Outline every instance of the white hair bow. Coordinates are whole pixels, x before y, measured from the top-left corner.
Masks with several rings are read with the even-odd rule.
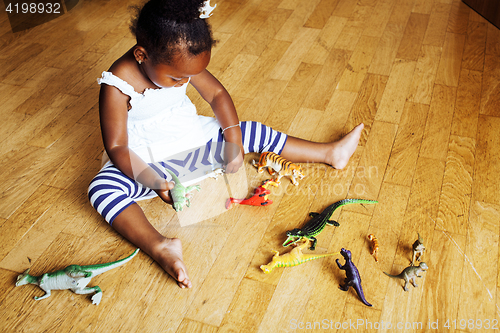
[[[199,10],[200,12],[200,16],[198,16],[202,19],[208,18],[211,16],[211,12],[215,9],[217,5],[215,4],[212,8],[210,5],[210,0],[206,0],[204,3],[203,8],[202,6]]]

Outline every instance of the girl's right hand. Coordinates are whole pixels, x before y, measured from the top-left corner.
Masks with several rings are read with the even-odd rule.
[[[170,190],[174,187],[175,183],[173,182],[164,181],[164,184],[161,184],[161,186],[159,186],[159,189],[154,189],[154,190],[157,194],[164,202],[169,204],[173,204],[173,200],[170,194]]]

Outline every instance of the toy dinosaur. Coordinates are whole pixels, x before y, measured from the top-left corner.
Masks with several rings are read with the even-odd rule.
[[[324,209],[322,213],[318,213],[312,212],[308,214],[313,218],[305,224],[301,229],[297,228],[286,232],[287,238],[283,245],[285,247],[297,242],[299,239],[306,238],[313,242],[310,248],[311,250],[315,249],[317,242],[316,236],[328,225],[332,225],[339,226],[340,224],[335,221],[330,221],[329,219],[337,208],[341,207],[348,204],[359,203],[375,204],[377,201],[361,199],[344,199],[330,205]]]
[[[209,171],[205,173],[207,176],[216,180],[219,178],[217,177],[225,173],[224,169],[220,168],[216,168],[215,170]]]
[[[268,170],[271,175],[278,174],[277,178],[274,180],[279,186],[280,180],[283,176],[289,176],[293,184],[297,186],[299,184],[296,178],[303,179],[304,177],[301,167],[296,165],[277,154],[272,152],[265,152],[261,154],[258,164],[253,160],[252,162],[253,166],[257,167],[258,174],[264,172],[264,168],[268,168]]]
[[[254,190],[254,194],[248,199],[235,199],[231,197],[226,202],[226,209],[230,208],[232,203],[243,204],[243,205],[264,206],[269,205],[273,203],[273,200],[268,200],[268,196],[271,192],[268,188],[269,185],[278,186],[277,183],[270,179],[263,181],[261,185]]]
[[[345,284],[339,286],[339,290],[340,289],[344,291],[348,291],[350,287],[353,287],[356,292],[361,300],[363,304],[371,307],[372,305],[366,301],[361,284],[361,279],[358,270],[352,262],[351,255],[351,251],[341,248],[340,254],[345,258],[345,264],[342,266],[339,259],[336,259],[336,263],[341,270],[345,270],[346,274]]]
[[[176,211],[182,211],[184,206],[190,207],[190,200],[192,196],[191,191],[196,190],[200,191],[200,185],[194,185],[186,187],[182,185],[179,179],[173,172],[168,169],[166,169],[170,174],[175,183],[174,188],[170,190],[171,195],[174,203],[173,206]]]
[[[378,240],[375,236],[374,234],[369,234],[368,237],[371,243],[371,255],[373,255],[376,262],[378,262],[378,257],[379,245]]]
[[[412,283],[414,287],[419,287],[417,286],[415,277],[422,277],[418,274],[428,269],[428,265],[424,262],[420,262],[419,266],[415,266],[411,265],[407,267],[398,275],[392,275],[385,272],[384,273],[390,277],[402,279],[406,282],[405,283],[403,287],[404,291],[408,291],[408,287],[407,286],[410,281]]]
[[[264,273],[268,274],[276,267],[291,267],[299,265],[308,261],[339,254],[341,252],[326,254],[319,255],[309,254],[303,254],[301,251],[309,245],[309,240],[306,239],[303,243],[294,248],[288,253],[286,253],[280,256],[278,251],[273,251],[275,254],[269,264],[260,266]]]
[[[117,261],[108,263],[86,266],[71,265],[61,270],[50,273],[46,273],[40,276],[33,276],[29,275],[30,268],[17,277],[16,287],[28,284],[35,284],[45,291],[45,295],[38,297],[34,297],[35,301],[47,298],[51,295],[51,290],[62,290],[69,289],[78,294],[87,294],[95,292],[91,299],[93,304],[98,305],[102,297],[102,291],[99,286],[90,287],[86,287],[92,278],[98,275],[120,266],[131,260],[139,251],[137,248],[132,254],[125,258]]]
[[[412,246],[413,254],[411,264],[413,267],[415,264],[415,260],[420,261],[421,261],[421,257],[422,257],[425,250],[425,246],[423,244],[423,240],[419,233],[417,233],[418,235],[418,239],[414,242]]]

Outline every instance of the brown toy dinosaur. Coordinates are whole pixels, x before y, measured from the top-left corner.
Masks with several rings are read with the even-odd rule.
[[[413,267],[415,264],[415,260],[420,261],[421,261],[421,259],[425,250],[425,246],[423,244],[423,239],[420,235],[418,232],[418,239],[414,242],[412,246],[413,254],[411,264]]]

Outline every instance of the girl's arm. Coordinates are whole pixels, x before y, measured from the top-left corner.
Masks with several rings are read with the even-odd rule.
[[[244,151],[242,143],[242,135],[240,126],[228,127],[239,124],[239,119],[233,102],[229,94],[222,84],[209,72],[206,69],[199,74],[191,78],[190,82],[200,94],[210,105],[222,129],[229,128],[223,133],[225,141],[235,144],[239,149],[230,149],[231,145],[225,152],[225,160],[228,162],[226,166],[226,172],[232,173],[237,171],[243,163],[243,157]]]
[[[173,184],[168,182],[157,174],[155,171],[128,147],[127,121],[128,117],[128,107],[129,97],[124,94],[115,87],[105,84],[101,84],[99,99],[99,109],[101,129],[105,149],[112,163],[127,176],[135,180],[143,185],[156,191],[163,200],[170,203],[171,201],[167,191],[172,188]]]

